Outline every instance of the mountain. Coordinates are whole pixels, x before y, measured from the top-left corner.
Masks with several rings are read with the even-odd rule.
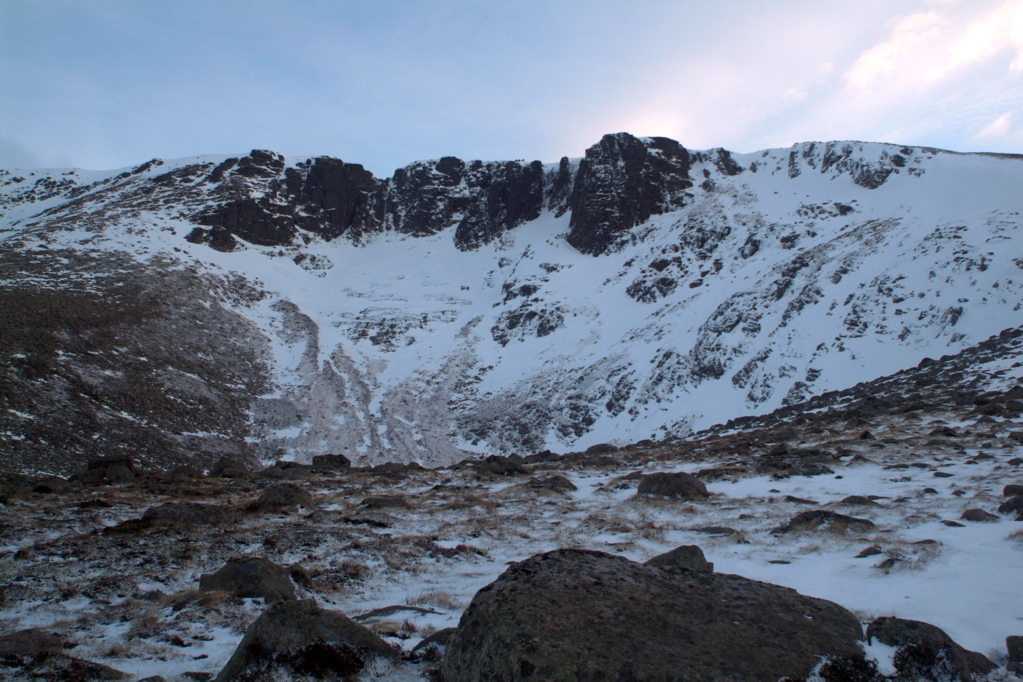
[[[1021,157],[856,142],[808,143],[750,154],[689,150],[671,139],[607,135],[580,158],[553,163],[463,161],[452,157],[416,162],[380,180],[359,165],[326,157],[295,159],[260,150],[246,156],[152,160],[128,171],[0,171],[0,446],[6,471],[70,473],[98,454],[131,454],[145,467],[210,466],[222,458],[308,461],[316,454],[343,452],[359,465],[390,461],[446,464],[479,454],[521,454],[680,437],[746,415],[764,414],[961,351],[1023,323],[1020,290]]]

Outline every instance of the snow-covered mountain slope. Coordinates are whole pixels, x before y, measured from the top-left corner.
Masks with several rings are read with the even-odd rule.
[[[8,467],[67,469],[84,455],[148,445],[152,465],[229,453],[304,459],[326,452],[344,452],[357,461],[451,462],[473,453],[579,449],[601,442],[626,443],[681,434],[869,380],[975,344],[1002,329],[1021,325],[1023,159],[864,143],[809,143],[751,154],[686,150],[673,140],[609,134],[579,159],[554,164],[465,162],[450,158],[412,164],[385,181],[333,158],[292,159],[261,151],[239,159],[204,157],[149,163],[123,172],[45,171],[0,173],[1,292],[12,314],[3,339],[0,431]]]

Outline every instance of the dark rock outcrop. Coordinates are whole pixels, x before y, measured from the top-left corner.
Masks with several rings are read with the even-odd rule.
[[[584,253],[599,255],[611,249],[619,238],[651,216],[682,207],[685,203],[685,191],[693,186],[689,173],[691,163],[688,151],[676,141],[660,137],[640,139],[626,133],[604,135],[601,141],[587,150],[575,176],[571,199],[572,214],[567,242]]]
[[[275,679],[275,674],[283,679],[308,678],[334,680],[347,680],[364,668],[373,659],[379,657],[391,659],[396,657],[396,651],[375,634],[338,612],[321,609],[313,600],[285,601],[270,607],[250,626],[231,658],[215,679],[219,682],[253,682],[257,680]]]
[[[642,565],[617,556],[585,550],[555,550],[515,564],[474,596],[445,652],[441,671],[448,682],[488,679],[515,680],[676,680],[680,679],[774,681],[784,676],[806,676],[823,655],[859,656],[860,624],[854,615],[834,603],[802,596],[793,590],[735,576]]]
[[[974,675],[988,673],[997,666],[980,653],[969,651],[956,644],[944,631],[928,623],[892,617],[883,617],[874,620],[868,627],[866,633],[869,642],[876,638],[879,642],[897,648],[894,663],[902,679],[939,680],[959,680],[963,682],[970,682]]]
[[[296,599],[294,587],[289,576],[289,570],[261,557],[248,557],[239,559],[232,559],[222,568],[214,573],[201,575],[198,588],[203,592],[214,591],[224,591],[239,597],[256,597],[263,598],[269,603]]]

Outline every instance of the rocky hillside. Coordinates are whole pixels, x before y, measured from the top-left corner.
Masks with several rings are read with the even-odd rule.
[[[131,454],[143,468],[164,469],[187,462],[208,469],[224,456],[308,462],[314,455],[343,452],[360,465],[389,461],[444,464],[472,456],[572,449],[679,437],[744,415],[762,414],[962,350],[1023,321],[1019,236],[1023,166],[1020,158],[851,142],[808,143],[750,154],[688,150],[674,140],[608,134],[581,157],[558,162],[468,162],[449,157],[414,163],[381,180],[358,165],[330,158],[294,159],[259,150],[246,156],[154,160],[121,172],[0,170],[0,464],[5,470],[70,474],[95,455]]]

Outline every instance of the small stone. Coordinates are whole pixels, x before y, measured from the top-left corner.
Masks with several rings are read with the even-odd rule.
[[[940,478],[949,478],[955,476],[952,473],[943,471],[936,471],[933,473],[933,477]]]
[[[881,554],[883,554],[883,550],[880,546],[875,544],[868,547],[859,552],[854,558],[864,558]]]
[[[943,520],[941,521],[945,526],[959,528],[965,527],[965,525],[955,521],[949,520]]]

